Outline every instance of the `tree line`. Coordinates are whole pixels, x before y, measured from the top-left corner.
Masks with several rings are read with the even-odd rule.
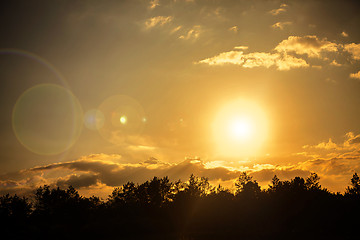
[[[168,177],[160,178],[156,177],[141,184],[129,182],[120,187],[115,188],[107,199],[103,200],[96,196],[88,197],[80,196],[79,192],[70,185],[67,189],[55,188],[45,185],[37,188],[33,196],[23,197],[8,194],[0,197],[0,223],[1,235],[13,239],[66,239],[85,238],[92,239],[214,239],[351,239],[358,234],[360,207],[360,178],[355,172],[344,194],[333,193],[320,185],[318,174],[312,173],[308,178],[296,177],[290,180],[281,180],[275,175],[267,189],[261,189],[257,181],[243,171],[236,180],[234,193],[223,186],[212,186],[207,178],[191,175],[186,182],[179,181],[171,182]]]

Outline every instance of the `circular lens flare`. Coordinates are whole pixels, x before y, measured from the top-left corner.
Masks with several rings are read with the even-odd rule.
[[[88,111],[87,111],[84,116],[84,123],[87,128],[91,130],[96,130],[101,129],[104,125],[105,117],[104,119],[104,114],[100,111],[96,109],[92,109]]]
[[[40,84],[27,90],[19,97],[13,109],[12,118],[12,124],[15,135],[21,144],[29,150],[40,155],[54,155],[62,153],[71,147],[79,137],[82,127],[82,111],[81,106],[77,99],[69,90],[54,84]]]

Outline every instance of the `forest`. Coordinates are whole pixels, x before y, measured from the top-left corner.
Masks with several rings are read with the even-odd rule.
[[[78,191],[71,186],[65,189],[45,185],[37,188],[32,196],[23,197],[8,194],[0,197],[0,226],[2,239],[175,239],[179,240],[194,239],[208,240],[215,239],[353,239],[359,233],[360,199],[360,177],[354,173],[344,194],[331,192],[320,185],[318,176],[315,172],[306,178],[296,177],[290,180],[280,180],[275,174],[270,185],[264,190],[247,172],[242,172],[236,180],[234,192],[221,186],[212,186],[206,177],[190,176],[187,182],[177,181],[173,182],[167,177],[160,178],[156,177],[141,184],[130,182],[114,189],[106,200],[95,196],[87,197],[80,196]]]

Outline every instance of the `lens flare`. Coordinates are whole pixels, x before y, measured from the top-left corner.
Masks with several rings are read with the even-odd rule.
[[[54,75],[61,85],[65,87],[65,88],[69,88],[68,84],[65,78],[57,68],[52,64],[44,58],[31,52],[20,49],[12,48],[3,48],[1,49],[0,50],[0,55],[8,55],[24,57],[30,60],[38,63],[43,66]]]
[[[101,136],[108,141],[114,144],[123,144],[129,137],[134,138],[138,137],[142,132],[145,126],[144,121],[145,117],[145,113],[140,103],[134,99],[128,96],[122,95],[117,95],[107,98],[98,108],[104,115],[105,118],[104,125],[101,129],[98,129]]]
[[[103,113],[100,111],[96,109],[92,109],[88,111],[87,111],[84,116],[84,121],[85,127],[86,127],[91,130],[96,130],[101,129],[104,125],[105,118]]]
[[[12,124],[14,132],[18,140],[24,147],[33,152],[42,155],[54,155],[64,152],[72,146],[78,138],[81,132],[82,126],[82,111],[81,106],[77,99],[69,90],[54,84],[39,84],[25,91],[18,99],[13,109],[12,118]]]
[[[127,120],[126,116],[121,116],[120,119],[120,123],[122,124],[126,124]]]

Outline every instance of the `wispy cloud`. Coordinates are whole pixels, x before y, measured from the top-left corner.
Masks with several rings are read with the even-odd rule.
[[[190,39],[194,39],[194,40],[198,38],[199,38],[201,29],[200,25],[197,25],[193,27],[184,34],[180,36],[179,35],[179,39],[190,40]]]
[[[178,26],[174,28],[170,31],[170,34],[173,34],[179,31],[182,27],[181,25],[179,26]]]
[[[239,50],[247,50],[248,48],[248,46],[235,46],[234,49]]]
[[[233,32],[236,33],[238,32],[238,27],[236,26],[232,26],[234,27],[230,27],[228,30]]]
[[[292,24],[293,23],[288,21],[286,22],[277,22],[271,26],[272,28],[277,29],[283,30],[286,26],[288,26]]]
[[[157,7],[158,6],[160,6],[159,0],[150,0],[149,7],[151,9],[153,9]]]
[[[276,16],[287,11],[288,5],[286,4],[281,4],[279,8],[271,10],[269,13],[275,16]]]
[[[150,18],[145,21],[145,25],[146,29],[150,29],[155,27],[158,26],[162,26],[172,21],[173,19],[173,17],[171,16],[158,16]]]

